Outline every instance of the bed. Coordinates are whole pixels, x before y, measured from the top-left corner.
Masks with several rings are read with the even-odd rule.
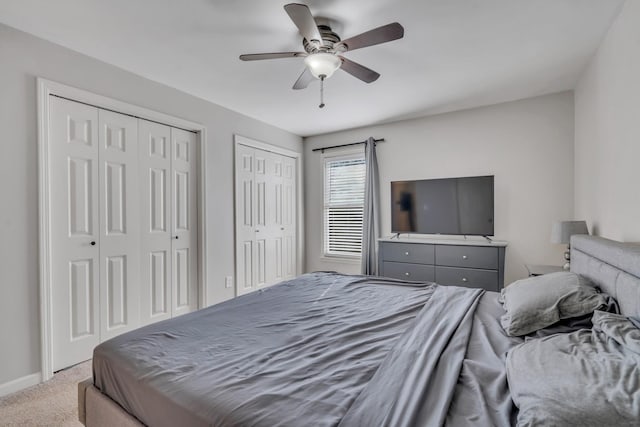
[[[399,426],[422,425],[515,425],[519,414],[509,382],[523,371],[518,368],[509,379],[505,364],[507,356],[526,343],[524,336],[508,336],[500,322],[505,313],[499,293],[382,278],[322,273],[311,274],[180,317],[138,329],[103,343],[94,350],[93,378],[79,384],[79,417],[86,426],[241,425],[332,425],[345,426],[380,425]],[[618,301],[621,314],[638,318],[640,311],[640,246],[587,236],[574,236],[571,243],[572,271],[590,279],[600,289]],[[527,341],[537,342],[530,334]]]

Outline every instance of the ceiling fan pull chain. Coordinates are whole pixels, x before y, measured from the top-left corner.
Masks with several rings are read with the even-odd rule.
[[[324,83],[325,77],[326,76],[322,75],[320,77],[321,82],[320,85],[320,103],[319,108],[323,108],[325,106],[324,101]]]

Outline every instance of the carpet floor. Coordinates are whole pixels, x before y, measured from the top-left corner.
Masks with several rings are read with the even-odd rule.
[[[0,398],[0,426],[44,426],[83,427],[78,420],[77,395],[77,384],[91,376],[91,362],[90,360],[56,373],[50,381],[48,381]]]

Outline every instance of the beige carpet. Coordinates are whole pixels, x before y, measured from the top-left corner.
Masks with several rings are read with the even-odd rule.
[[[77,427],[82,425],[78,420],[77,397],[77,383],[91,376],[91,360],[56,373],[51,380],[7,396],[0,398],[0,426],[52,426]]]

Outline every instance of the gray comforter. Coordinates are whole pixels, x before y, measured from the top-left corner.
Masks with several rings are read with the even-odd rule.
[[[474,323],[475,311],[484,291],[330,273],[312,273],[288,282],[177,318],[133,331],[101,344],[94,351],[94,381],[97,387],[145,424],[155,426],[198,425],[317,426],[444,425],[452,400],[459,406],[456,390]],[[502,399],[502,420],[509,420],[511,408],[509,394],[495,389]],[[498,388],[507,386],[498,378]],[[491,353],[491,344],[486,342],[485,347]]]
[[[628,427],[640,425],[640,330],[634,322],[620,315],[595,310],[593,317],[593,329],[585,329],[569,334],[558,334],[546,338],[530,340],[508,352],[506,367],[513,399],[520,409],[516,425],[524,427],[550,426],[601,427],[607,426]]]

